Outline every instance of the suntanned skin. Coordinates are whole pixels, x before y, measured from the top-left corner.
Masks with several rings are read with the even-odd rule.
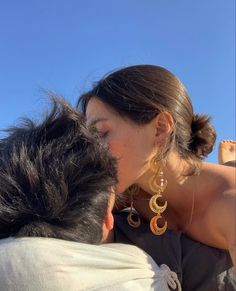
[[[186,161],[182,160],[176,152],[172,150],[163,166],[163,170],[168,183],[167,187],[163,194],[163,200],[168,202],[167,210],[162,214],[168,223],[168,228],[182,230],[190,237],[207,245],[223,249],[229,250],[235,267],[236,265],[236,202],[235,179],[236,175],[235,168],[231,167],[203,162],[201,168],[199,175],[191,175],[186,178],[185,174],[191,170],[191,166]],[[118,174],[119,184],[117,188],[118,192],[122,192],[133,184],[137,184],[141,190],[136,197],[134,206],[139,213],[149,221],[155,214],[149,209],[149,200],[152,194],[156,194],[151,191],[149,184],[149,179],[153,174],[150,169],[149,164],[151,157],[160,150],[160,145],[168,136],[172,132],[173,126],[173,120],[169,113],[161,113],[148,124],[140,126],[120,116],[113,110],[95,97],[89,101],[86,112],[87,123],[92,124],[100,131],[102,140],[108,144],[113,155],[118,158]]]
[[[224,140],[220,142],[218,150],[218,157],[219,163],[225,165],[232,166],[236,167],[236,141],[228,140]]]
[[[114,218],[112,212],[115,202],[115,194],[114,189],[111,189],[111,195],[110,200],[108,204],[107,211],[102,228],[102,239],[101,243],[106,243],[115,241],[114,240],[114,234],[113,230],[114,224]]]
[[[201,172],[199,176],[194,176],[190,177],[181,185],[173,178],[174,174],[165,172],[168,181],[168,185],[163,195],[163,201],[167,199],[168,206],[163,216],[167,220],[169,228],[182,230],[190,237],[205,244],[215,247],[229,250],[235,266],[236,265],[235,254],[235,234],[236,208],[235,183],[232,178],[235,174],[234,168],[207,163],[203,163]],[[144,191],[138,194],[138,196],[135,200],[134,206],[141,215],[149,221],[155,214],[150,210],[148,202],[152,193],[147,184],[141,182],[139,185]],[[191,218],[193,195],[195,196],[194,207],[192,215],[192,220]],[[178,168],[177,166],[175,174],[178,175]],[[191,219],[191,225],[189,223]]]

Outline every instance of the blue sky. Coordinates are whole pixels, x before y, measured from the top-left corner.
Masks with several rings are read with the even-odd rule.
[[[208,161],[217,162],[217,145],[221,139],[235,139],[235,0],[121,0],[117,1],[105,0],[37,0],[0,0],[0,83],[1,87],[0,102],[0,129],[16,124],[20,116],[28,116],[37,118],[47,106],[48,101],[41,89],[48,89],[64,96],[74,105],[78,96],[85,90],[90,88],[91,84],[109,71],[125,66],[136,64],[154,64],[163,66],[174,72],[182,81],[190,94],[196,113],[209,113],[218,134],[216,146]]]

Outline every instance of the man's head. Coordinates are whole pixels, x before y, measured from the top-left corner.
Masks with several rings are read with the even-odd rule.
[[[93,244],[99,243],[106,237],[108,232],[113,226],[113,220],[111,211],[114,201],[112,190],[117,182],[115,161],[100,142],[96,133],[86,127],[82,116],[62,100],[54,99],[52,110],[41,123],[35,124],[32,120],[26,119],[22,127],[15,127],[8,130],[8,136],[0,141],[0,238],[12,236],[16,237],[27,236],[36,236],[58,238]]]

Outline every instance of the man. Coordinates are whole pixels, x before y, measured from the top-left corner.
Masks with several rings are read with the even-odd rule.
[[[98,245],[107,241],[113,227],[113,220],[112,209],[114,205],[114,189],[117,182],[116,173],[116,162],[100,142],[95,131],[87,128],[81,115],[65,102],[54,98],[52,110],[41,123],[37,124],[27,118],[23,126],[10,129],[8,136],[0,141],[0,239],[0,290],[35,290],[122,290],[168,290],[167,278],[172,287],[177,286],[178,282],[176,275],[165,266],[160,269],[147,254],[133,246],[117,244]]]
[[[95,135],[87,129],[81,116],[64,102],[53,100],[54,104],[51,112],[38,126],[30,120],[25,120],[25,126],[9,129],[9,136],[0,141],[1,152],[0,157],[0,234],[1,238],[12,236],[18,237],[27,236],[34,236],[58,238],[80,242],[97,244],[104,240],[113,226],[113,219],[111,211],[114,198],[111,190],[116,185],[116,173],[115,162],[97,140]],[[108,209],[109,200],[111,205]]]

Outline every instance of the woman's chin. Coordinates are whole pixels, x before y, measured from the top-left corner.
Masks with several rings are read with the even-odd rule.
[[[117,195],[121,194],[125,192],[125,190],[127,190],[129,186],[124,185],[120,184],[118,184],[118,186],[116,188],[116,193]]]

